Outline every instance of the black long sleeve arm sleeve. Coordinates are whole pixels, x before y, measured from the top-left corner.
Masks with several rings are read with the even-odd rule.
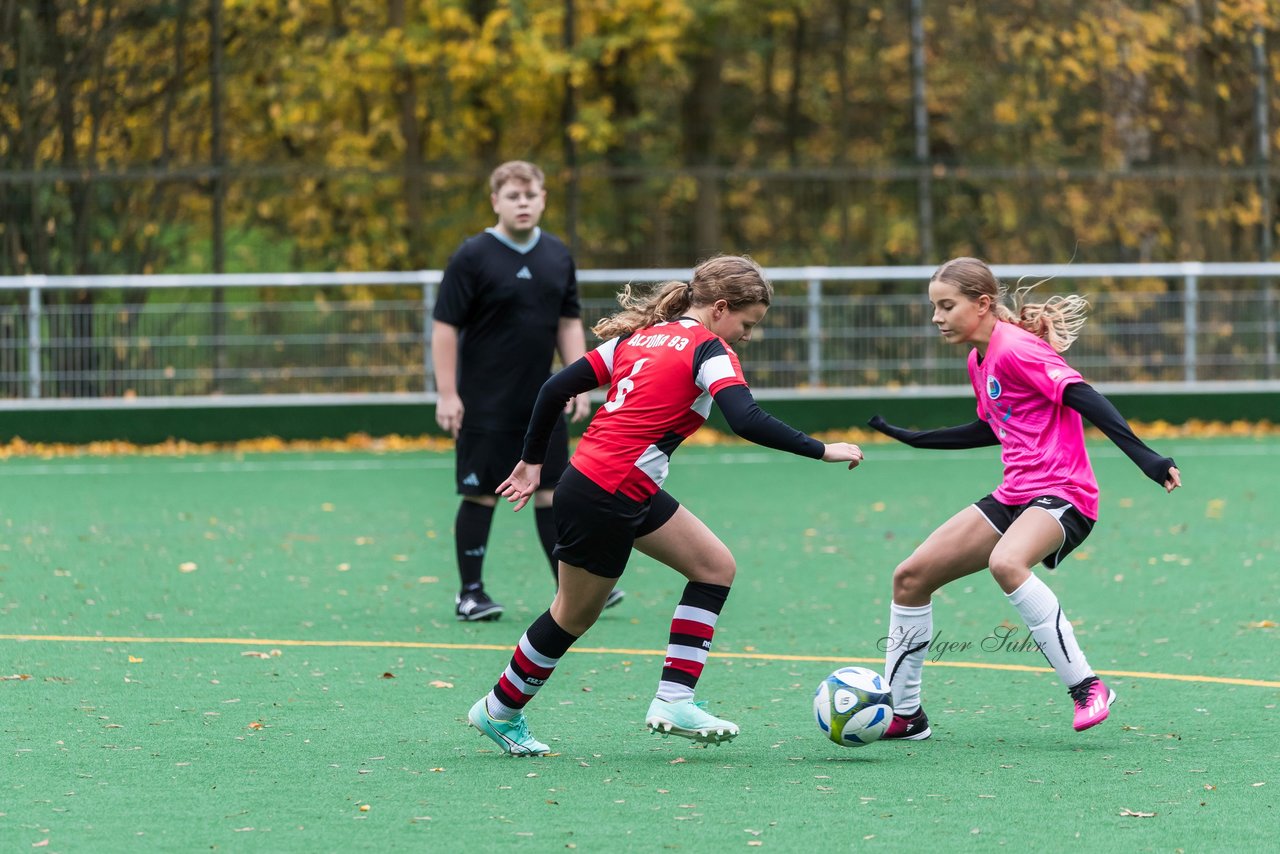
[[[1128,456],[1148,478],[1163,486],[1169,478],[1169,469],[1177,466],[1172,458],[1161,456],[1147,446],[1135,435],[1127,422],[1111,402],[1087,383],[1080,382],[1069,385],[1063,392],[1063,403],[1078,412],[1100,430]]]
[[[592,390],[600,386],[593,367],[587,358],[583,357],[555,374],[544,383],[537,398],[526,433],[522,455],[522,460],[528,463],[540,465],[544,462],[551,435],[558,416],[572,397]]]
[[[825,444],[795,429],[761,409],[746,385],[733,385],[722,390],[713,397],[730,428],[738,436],[759,445],[815,459],[822,459],[825,451]]]
[[[927,449],[966,449],[999,445],[999,440],[987,422],[983,420],[976,420],[968,424],[924,431],[912,431],[885,422],[881,416],[875,415],[868,422],[869,426],[895,439],[913,447]]]

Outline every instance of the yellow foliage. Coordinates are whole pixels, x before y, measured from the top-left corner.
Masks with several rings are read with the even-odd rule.
[[[734,203],[723,211],[727,236],[802,263],[835,244],[839,263],[914,262],[919,252],[915,175],[877,176],[910,164],[911,50],[904,4],[723,0],[575,0],[575,47],[563,48],[564,0],[424,0],[404,3],[401,23],[384,0],[224,0],[224,133],[229,163],[248,172],[229,186],[227,221],[269,232],[311,268],[439,266],[461,239],[487,223],[483,177],[495,158],[530,157],[557,171],[564,163],[562,120],[566,84],[573,87],[578,117],[568,129],[584,174],[620,164],[659,174],[665,227],[652,222],[648,192],[621,220],[609,179],[585,203],[579,227],[619,254],[653,243],[660,229],[689,230],[681,209],[698,197],[697,182],[664,177],[688,167],[686,152],[706,136],[708,149],[697,153],[727,172],[719,190]],[[1202,181],[1186,188],[1133,175],[1145,167],[1231,170],[1255,158],[1253,40],[1280,38],[1280,8],[1265,0],[1196,5],[1200,22],[1190,21],[1186,4],[959,0],[925,5],[931,149],[939,156],[934,191],[939,252],[972,244],[1003,259],[1036,258],[1081,240],[1090,254],[1203,250],[1207,260],[1230,260],[1262,213],[1239,190],[1247,176],[1218,198]],[[210,152],[208,18],[193,10],[181,19],[164,3],[145,26],[123,22],[117,5],[52,1],[58,30],[77,49],[66,88],[50,64],[0,79],[0,122],[16,131],[0,136],[0,165],[60,166],[69,148],[87,170],[166,164],[202,170]],[[121,233],[91,238],[109,254],[137,252],[139,266],[155,260],[140,249],[186,230],[206,241],[210,209],[207,187],[177,193],[160,214],[147,186],[116,184],[110,217]],[[758,195],[731,192],[752,170],[797,168],[823,175],[822,190],[765,191],[790,196],[794,230],[761,213]],[[718,114],[690,118],[686,111],[704,58],[715,55]],[[182,244],[170,264],[207,265],[207,248]],[[66,242],[72,233],[63,210],[38,218]],[[58,98],[68,96],[74,130],[63,140]],[[407,224],[407,212],[420,202],[430,221]],[[404,177],[410,164],[422,169],[421,190]],[[18,53],[0,44],[0,61],[14,68]],[[1272,86],[1273,114],[1280,114],[1280,86]],[[1034,187],[1016,173],[1036,169]],[[431,239],[403,240],[408,230]]]

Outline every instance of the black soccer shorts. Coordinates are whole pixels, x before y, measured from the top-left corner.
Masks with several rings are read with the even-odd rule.
[[[456,489],[459,495],[468,496],[494,495],[497,488],[511,473],[521,457],[524,441],[524,431],[495,430],[463,427],[457,436],[455,456]],[[539,489],[555,489],[568,463],[569,453],[569,441],[566,421],[562,414],[553,430],[548,446],[547,455],[542,468]]]
[[[1043,559],[1042,563],[1049,569],[1055,568],[1065,557],[1085,540],[1091,532],[1095,522],[1082,514],[1072,503],[1060,497],[1049,495],[1040,496],[1020,505],[1008,505],[997,500],[993,495],[989,494],[973,504],[1000,535],[1006,533],[1013,521],[1029,508],[1039,508],[1049,513],[1056,519],[1062,528],[1064,537],[1060,548]]]
[[[681,505],[668,493],[661,490],[645,501],[638,501],[617,493],[610,493],[570,465],[566,469],[555,492],[553,508],[559,540],[552,556],[570,565],[583,568],[595,575],[607,578],[618,578],[623,574],[636,539],[654,532],[673,517]]]

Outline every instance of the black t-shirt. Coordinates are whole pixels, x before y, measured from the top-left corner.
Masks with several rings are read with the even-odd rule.
[[[580,318],[575,264],[563,241],[540,231],[532,247],[520,252],[488,230],[466,240],[452,256],[444,272],[432,317],[459,329],[458,390],[464,406],[464,425],[475,428],[525,430],[540,388],[551,373],[560,318]]]

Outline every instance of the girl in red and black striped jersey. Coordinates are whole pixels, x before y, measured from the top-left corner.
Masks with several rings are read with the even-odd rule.
[[[527,431],[522,459],[497,491],[520,510],[536,490],[555,418],[570,398],[608,384],[607,400],[595,415],[554,492],[560,587],[552,604],[524,633],[508,666],[489,694],[477,701],[468,714],[470,722],[512,755],[544,755],[550,748],[530,736],[523,711],[572,644],[594,624],[635,547],[689,579],[672,621],[667,658],[645,723],[654,731],[711,743],[726,741],[738,735],[738,725],[711,715],[692,698],[737,567],[730,551],[706,525],[662,489],[672,453],[705,422],[714,400],[735,434],[761,445],[854,468],[862,459],[861,449],[849,443],[824,444],[760,410],[750,392],[731,344],[748,341],[769,307],[773,289],[758,265],[746,257],[718,256],[697,266],[689,283],[669,282],[639,296],[628,286],[619,297],[623,310],[597,324],[593,331],[606,342],[551,378],[542,388]]]

